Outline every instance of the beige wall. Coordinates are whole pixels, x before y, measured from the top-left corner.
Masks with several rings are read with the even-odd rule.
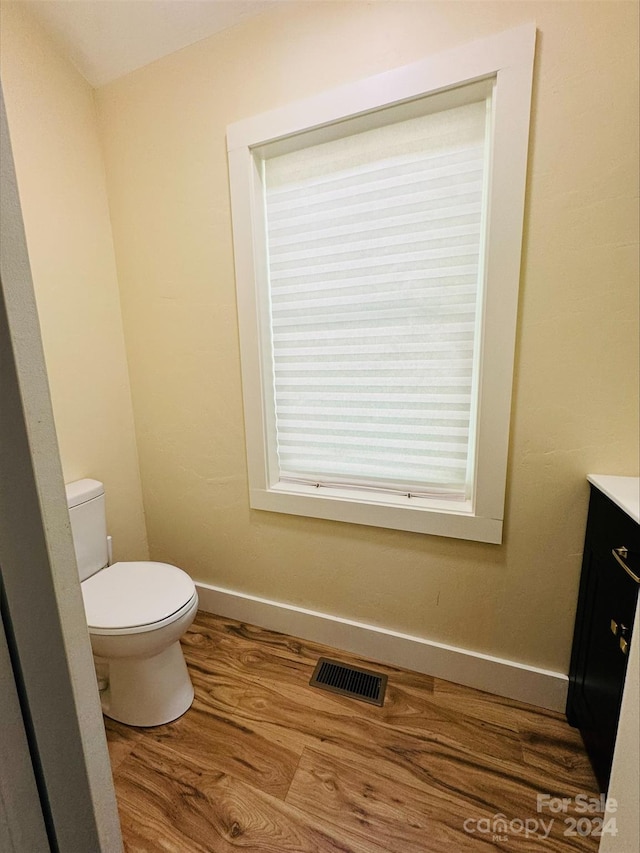
[[[632,3],[353,3],[287,5],[165,58],[99,90],[97,97],[105,155],[152,557],[180,564],[202,581],[557,670],[567,670],[588,496],[586,472],[637,475],[637,158],[637,10]],[[254,511],[248,505],[225,138],[226,124],[333,86],[418,59],[435,51],[535,19],[540,32],[535,83],[505,539],[503,547]]]
[[[1,72],[41,328],[65,481],[91,476],[106,482],[108,519],[117,557],[143,558],[148,555],[131,401],[102,154],[96,120],[93,90],[66,59],[62,58],[27,12],[12,3],[2,3]]]

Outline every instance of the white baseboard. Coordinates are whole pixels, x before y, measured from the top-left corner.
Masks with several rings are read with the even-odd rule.
[[[326,645],[362,656],[370,660],[405,668],[551,710],[564,712],[568,687],[568,677],[562,673],[540,669],[505,659],[498,658],[334,616],[197,582],[201,610]]]

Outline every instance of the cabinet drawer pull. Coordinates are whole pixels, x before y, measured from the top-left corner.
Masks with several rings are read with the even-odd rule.
[[[617,561],[628,575],[637,583],[640,584],[640,577],[634,573],[624,561],[628,554],[628,549],[624,546],[612,549],[612,554]]]

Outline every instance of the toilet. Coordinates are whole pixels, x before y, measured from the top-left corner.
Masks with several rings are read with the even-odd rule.
[[[175,720],[188,710],[193,701],[194,691],[179,641],[194,619],[199,605],[195,585],[187,573],[172,565],[159,562],[122,562],[110,563],[105,511],[104,484],[94,479],[83,479],[66,485],[67,501],[90,639],[100,681],[103,670],[108,684],[101,692],[102,709],[106,716],[129,725],[145,727],[156,726]]]

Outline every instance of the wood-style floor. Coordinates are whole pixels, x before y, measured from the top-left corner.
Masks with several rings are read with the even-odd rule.
[[[192,707],[179,721],[151,729],[135,729],[107,720],[107,733],[126,851],[206,853],[426,853],[502,850],[509,851],[596,851],[598,838],[563,834],[573,826],[564,822],[574,813],[537,813],[537,793],[559,797],[598,796],[597,786],[579,736],[563,716],[413,672],[380,665],[309,642],[201,612],[182,643],[197,694]],[[317,659],[321,654],[388,674],[386,701],[381,708],[308,686]],[[550,837],[538,823],[538,835],[526,837],[522,823],[553,819]],[[497,813],[514,825],[491,827]]]

